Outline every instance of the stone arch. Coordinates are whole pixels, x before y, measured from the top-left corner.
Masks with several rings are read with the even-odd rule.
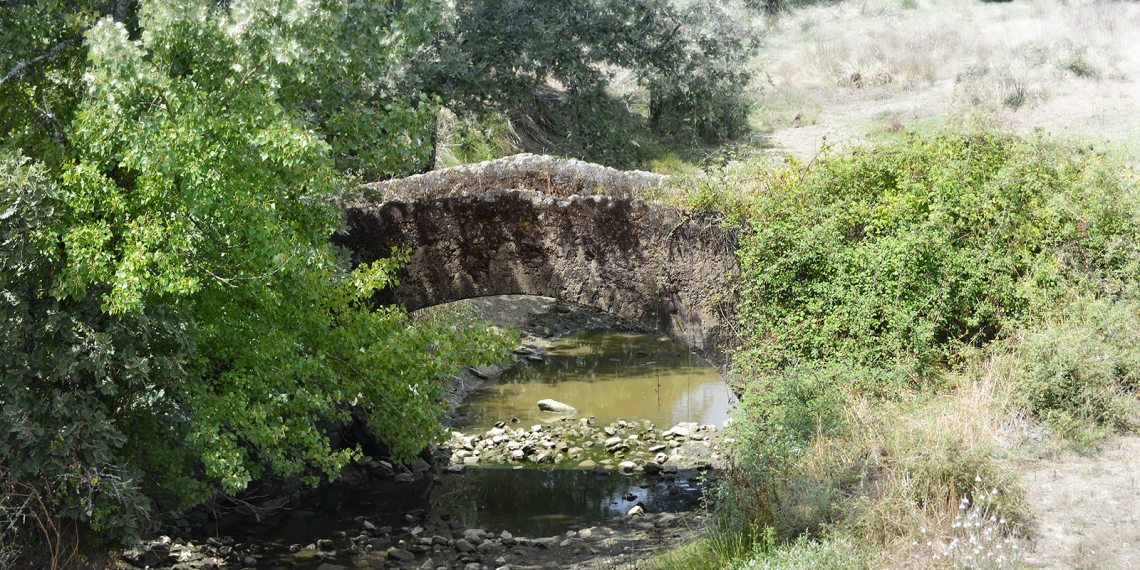
[[[485,163],[464,173],[463,183],[468,187],[497,188],[476,193],[457,192],[452,184],[415,198],[387,199],[374,204],[359,198],[345,208],[349,230],[336,241],[352,250],[355,264],[388,257],[393,246],[409,246],[412,260],[398,273],[399,285],[380,294],[378,302],[402,304],[409,310],[475,297],[511,294],[541,295],[609,311],[646,329],[657,331],[699,352],[727,378],[734,312],[727,283],[738,270],[735,253],[738,231],[711,217],[694,217],[671,205],[636,198],[637,179],[613,169],[540,156],[528,163],[547,172],[546,179],[529,177],[525,168],[515,168],[516,178],[478,176],[492,170]],[[580,181],[583,164],[589,167],[593,187],[554,185],[555,176]],[[626,181],[613,196],[597,194],[614,188],[603,185],[607,177]],[[383,196],[408,195],[407,188],[389,182]],[[448,170],[434,172],[437,181],[457,176]],[[545,192],[517,188],[521,186],[539,186]]]

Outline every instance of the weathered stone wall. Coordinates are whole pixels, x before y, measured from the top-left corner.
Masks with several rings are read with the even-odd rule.
[[[434,188],[443,196],[387,201],[372,206],[361,203],[346,208],[349,232],[337,240],[353,250],[357,264],[389,256],[393,245],[412,248],[412,260],[398,275],[400,286],[381,294],[380,303],[402,303],[410,310],[473,297],[508,294],[543,295],[609,311],[648,329],[658,331],[698,351],[725,374],[729,366],[725,349],[732,340],[733,304],[726,285],[730,275],[736,272],[736,230],[722,228],[716,219],[692,219],[674,206],[627,197],[570,195],[559,197],[532,190],[488,189],[478,194],[458,194],[446,182]],[[567,176],[582,164],[543,158],[553,172]],[[463,188],[477,188],[470,179],[460,182]]]
[[[586,195],[606,195],[618,197],[634,197],[645,191],[667,183],[669,176],[641,171],[622,171],[596,164],[541,155],[523,153],[495,160],[443,169],[405,178],[362,185],[342,197],[342,203],[347,206],[358,206],[378,204],[390,200],[406,200],[424,197],[438,198],[468,194],[480,194],[489,190],[519,189],[536,191],[555,196]]]

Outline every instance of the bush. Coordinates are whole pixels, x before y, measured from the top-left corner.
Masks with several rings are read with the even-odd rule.
[[[1024,494],[994,461],[991,448],[969,436],[987,427],[991,410],[976,410],[952,421],[969,421],[965,434],[947,431],[944,424],[903,416],[922,407],[912,402],[900,408],[893,402],[944,387],[980,356],[1014,352],[1022,369],[1015,377],[1015,406],[1079,441],[1093,439],[1099,429],[1133,429],[1137,421],[1140,352],[1135,347],[1139,266],[1137,193],[1133,175],[1080,148],[990,134],[945,134],[929,138],[907,136],[890,145],[835,154],[826,150],[808,165],[792,160],[779,168],[748,167],[678,197],[689,206],[718,210],[750,224],[739,251],[743,275],[736,283],[740,345],[733,360],[744,397],[731,428],[730,463],[717,495],[719,518],[746,538],[772,533],[782,541],[847,535],[874,546],[916,540],[921,527],[929,556],[962,557],[961,541],[972,538],[993,546],[996,557],[1028,524]],[[778,567],[770,557],[758,556],[744,567]],[[886,406],[882,414],[857,411],[867,407]]]
[[[1140,351],[1137,347],[1136,331],[1140,329],[1140,303],[1133,301],[1112,302],[1083,298],[1070,303],[1040,326],[1024,334],[1016,349],[1022,363],[1016,395],[1018,407],[1049,425],[1066,439],[1074,442],[1078,448],[1088,449],[1106,430],[1129,431],[1140,426]]]
[[[1122,284],[1135,282],[1137,268],[1134,238],[1136,218],[1128,180],[1103,159],[1076,149],[996,135],[944,135],[926,139],[910,136],[893,145],[836,155],[826,152],[808,166],[793,162],[777,173],[757,172],[734,182],[749,188],[751,234],[742,242],[739,318],[743,329],[737,363],[743,375],[842,358],[865,366],[913,371],[912,381],[928,382],[937,370],[953,364],[961,347],[980,346],[1033,323],[1072,288],[1109,296],[1123,294]]]
[[[141,523],[150,515],[151,502],[143,493],[143,467],[156,463],[159,456],[185,454],[169,439],[180,431],[185,413],[175,401],[160,394],[176,390],[185,378],[185,363],[196,355],[196,332],[175,307],[122,316],[110,316],[101,311],[102,297],[98,289],[84,299],[58,299],[49,294],[66,261],[56,233],[65,210],[59,192],[40,166],[24,158],[5,155],[0,158],[0,369],[0,456],[6,515],[19,517],[16,533],[24,540],[41,539],[35,524],[63,517],[84,523],[110,542],[135,540]],[[178,487],[185,473],[167,472],[169,487]],[[144,417],[167,419],[162,422],[145,422]],[[15,496],[23,497],[19,509],[13,502]]]
[[[734,441],[729,447],[729,465],[717,498],[718,516],[726,520],[727,527],[741,529],[772,529],[780,539],[793,538],[801,533],[818,531],[821,525],[831,521],[835,499],[835,489],[826,484],[821,485],[801,472],[799,463],[809,452],[812,440],[817,437],[834,435],[843,429],[844,387],[853,371],[841,364],[813,369],[799,369],[753,381],[746,389],[726,435]]]

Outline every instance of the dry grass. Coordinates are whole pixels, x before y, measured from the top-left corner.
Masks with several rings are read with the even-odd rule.
[[[766,48],[753,64],[757,79],[752,85],[759,107],[753,123],[772,134],[771,143],[801,157],[812,156],[826,134],[831,142],[872,138],[909,127],[986,125],[1021,132],[1040,132],[1099,140],[1132,157],[1140,156],[1140,131],[1133,117],[1140,98],[1140,5],[1133,2],[1047,0],[992,4],[969,0],[867,0],[806,8],[786,14],[773,23]]]
[[[1002,557],[1006,564],[1020,553],[1030,521],[1024,493],[1011,466],[1000,458],[1014,457],[1033,431],[1031,426],[1011,411],[1013,362],[989,360],[962,374],[947,393],[934,397],[917,394],[891,402],[861,398],[849,402],[846,409],[848,429],[839,437],[816,436],[812,449],[798,468],[805,481],[837,486],[844,501],[837,531],[878,553],[880,567],[905,568],[958,568],[967,556],[974,556],[973,548],[992,553],[992,562]],[[784,519],[802,519],[801,525],[815,515],[810,498],[811,484],[798,483],[802,496],[785,505]],[[972,537],[976,543],[964,549]]]

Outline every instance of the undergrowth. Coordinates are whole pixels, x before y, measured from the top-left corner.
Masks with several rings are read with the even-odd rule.
[[[661,562],[663,568],[684,567],[715,553],[720,567],[759,568],[891,566],[925,568],[1003,568],[1018,563],[1020,541],[1032,534],[1033,522],[1021,487],[1001,459],[1028,452],[1032,434],[1046,433],[1047,446],[1089,451],[1107,434],[1135,430],[1140,420],[1140,351],[1134,342],[1140,323],[1137,287],[1140,221],[1134,173],[1077,146],[989,133],[945,133],[930,137],[904,136],[892,144],[841,152],[825,151],[810,162],[753,163],[714,179],[692,183],[669,197],[686,208],[720,211],[730,223],[745,225],[739,252],[743,274],[735,283],[739,336],[733,367],[743,400],[726,435],[731,459],[715,498],[718,528],[734,529]]]

